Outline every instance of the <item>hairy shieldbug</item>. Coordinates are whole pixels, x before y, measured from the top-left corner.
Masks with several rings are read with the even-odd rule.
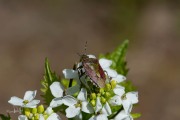
[[[90,56],[92,55],[87,55],[83,54],[82,56],[81,54],[80,62],[82,63],[81,68],[85,69],[84,70],[84,74],[85,72],[86,76],[90,78],[93,83],[97,85],[97,86],[101,88],[105,87],[106,76],[102,68],[99,63],[98,59],[94,57]],[[82,73],[82,70],[81,71]]]

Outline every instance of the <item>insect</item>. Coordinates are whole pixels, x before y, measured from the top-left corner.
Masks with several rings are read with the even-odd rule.
[[[84,68],[84,72],[91,80],[91,81],[99,87],[101,88],[105,87],[106,76],[102,68],[99,63],[98,59],[94,57],[91,57],[87,55],[83,54],[82,56],[81,54],[80,62],[82,63],[81,68]]]

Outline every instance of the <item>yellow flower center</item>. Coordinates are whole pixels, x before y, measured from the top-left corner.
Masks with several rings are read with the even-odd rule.
[[[30,102],[28,100],[24,100],[23,103],[26,104]]]

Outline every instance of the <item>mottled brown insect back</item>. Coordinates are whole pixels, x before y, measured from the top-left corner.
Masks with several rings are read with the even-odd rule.
[[[98,59],[94,58],[95,57],[90,57],[86,55],[82,55],[80,61],[81,63],[82,61],[82,67],[84,68],[85,72],[85,73],[91,80],[91,81],[99,87],[101,88],[105,87],[106,76],[102,68],[99,63]]]

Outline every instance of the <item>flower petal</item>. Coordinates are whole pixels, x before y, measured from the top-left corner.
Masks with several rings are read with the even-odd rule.
[[[71,106],[69,107],[65,110],[66,114],[67,119],[68,118],[72,118],[79,114],[80,114],[80,107],[78,107],[76,108],[75,106]]]
[[[121,105],[122,103],[121,97],[118,95],[116,95],[112,97],[109,101],[109,103],[113,106]]]
[[[126,93],[126,98],[131,101],[132,104],[134,104],[138,103],[138,92],[130,92]]]
[[[49,108],[46,108],[45,114],[46,112],[49,116],[52,112],[53,113],[52,107],[47,107]]]
[[[60,82],[54,82],[50,85],[50,89],[53,96],[57,98],[60,97],[64,96],[63,95],[64,88],[63,85],[62,86]]]
[[[114,80],[118,83],[122,82],[122,81],[126,80],[126,77],[122,75],[119,74],[115,77],[111,79]]]
[[[61,97],[57,98],[55,98],[51,101],[50,106],[50,107],[54,108],[55,107],[61,106],[63,103],[63,101]]]
[[[132,104],[129,100],[125,99],[127,100],[123,100],[122,103],[124,109],[126,113],[130,113],[132,109]]]
[[[107,116],[104,114],[100,114],[96,116],[93,115],[89,120],[108,120]]]
[[[69,95],[72,95],[79,91],[80,91],[80,87],[81,87],[78,83],[77,85],[70,87],[66,89],[66,93]]]
[[[59,114],[53,113],[46,119],[49,120],[61,120],[61,118],[57,115]]]
[[[18,118],[18,120],[28,120],[26,116],[24,115],[19,115]]]
[[[106,103],[103,107],[102,109],[102,113],[108,116],[111,114],[112,114],[111,108],[110,107],[107,101]]]
[[[96,113],[100,111],[102,109],[102,105],[100,101],[100,100],[99,96],[96,101],[96,105],[95,110]]]
[[[71,69],[65,69],[61,72],[63,72],[65,78],[67,79],[78,78],[78,71]]]
[[[114,119],[115,120],[133,120],[132,117],[123,110],[119,113],[118,113]]]
[[[87,99],[87,92],[85,88],[82,88],[77,97],[78,100],[82,101],[86,101]]]
[[[77,102],[77,100],[73,97],[69,95],[65,96],[63,98],[63,103],[67,106],[74,106]]]
[[[23,100],[22,99],[15,96],[11,97],[11,99],[7,102],[15,106],[23,106]]]
[[[72,119],[74,120],[82,120],[82,113],[81,112]]]
[[[97,115],[95,120],[108,120],[107,116],[104,114],[99,114],[101,115]]]
[[[115,94],[120,96],[121,97],[125,92],[125,88],[121,86],[117,85],[116,86],[113,90]]]
[[[26,91],[25,95],[24,96],[24,100],[28,100],[29,102],[33,100],[35,98],[37,90],[33,91]]]
[[[99,63],[100,65],[103,69],[108,68],[111,66],[112,62],[111,60],[105,59],[103,58],[99,60]]]
[[[102,69],[106,72],[107,72],[107,74],[108,76],[113,78],[117,76],[118,75],[116,71],[112,69],[108,68],[104,68],[106,69]]]
[[[40,101],[41,100],[33,100],[31,101],[25,105],[25,107],[32,108],[36,107],[38,103],[39,105]]]
[[[39,116],[39,120],[45,120],[44,116],[41,114]]]
[[[81,108],[83,112],[88,113],[93,113],[94,109],[93,111],[93,107],[87,102],[85,101],[83,102],[82,103],[82,107]]]

